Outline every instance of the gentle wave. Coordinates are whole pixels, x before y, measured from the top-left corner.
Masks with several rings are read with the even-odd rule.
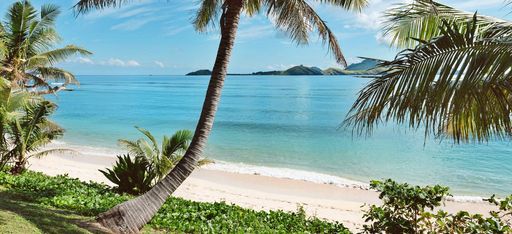
[[[455,196],[445,198],[446,201],[462,202],[471,203],[482,203],[486,202],[484,197],[476,196],[461,196],[453,195]]]
[[[62,141],[58,141],[54,140],[51,144],[46,147],[49,148],[59,148],[72,150],[80,154],[85,155],[91,156],[106,157],[115,157],[116,155],[125,154],[122,150],[118,149],[103,147],[91,146],[72,144]]]
[[[345,178],[326,174],[295,169],[261,166],[251,165],[243,163],[236,163],[214,160],[214,163],[208,164],[201,167],[205,169],[242,174],[258,175],[284,179],[288,179],[304,181],[322,184],[334,185],[340,187],[361,189],[366,190],[370,190],[370,185],[366,183]],[[125,153],[120,149],[72,144],[67,143],[63,141],[53,141],[49,147],[56,147],[70,149],[84,155],[103,157],[114,157],[117,155]],[[480,203],[484,202],[484,198],[479,196],[455,196],[445,198],[446,201]]]
[[[323,184],[329,184],[341,187],[357,188],[367,190],[369,189],[369,185],[365,183],[344,178],[325,174],[300,170],[285,168],[281,168],[260,166],[250,165],[242,163],[233,163],[215,160],[215,162],[204,166],[201,168],[243,174],[248,174],[265,176],[277,178],[299,180]]]

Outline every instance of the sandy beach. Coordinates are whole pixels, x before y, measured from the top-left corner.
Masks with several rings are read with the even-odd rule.
[[[303,206],[307,213],[320,218],[342,222],[346,226],[355,231],[363,225],[361,206],[365,204],[378,204],[379,200],[376,192],[357,188],[349,188],[326,184],[256,175],[235,173],[201,168],[195,171],[191,177],[175,192],[175,196],[196,201],[212,202],[223,201],[244,207],[259,210],[276,210],[295,211],[299,206]],[[115,161],[115,157],[95,156],[79,154],[71,155],[51,155],[42,159],[32,159],[30,169],[35,171],[39,171],[49,175],[67,174],[71,177],[78,178],[84,181],[93,181],[111,184],[98,170],[112,165]],[[444,210],[454,212],[461,210],[466,210],[471,212],[486,213],[494,207],[482,202],[461,202],[447,201]]]

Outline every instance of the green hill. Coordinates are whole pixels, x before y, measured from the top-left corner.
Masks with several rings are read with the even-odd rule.
[[[375,59],[363,58],[363,60],[362,61],[358,63],[354,63],[350,65],[345,69],[347,70],[354,71],[358,71],[369,70],[373,69],[382,61]]]
[[[281,75],[324,75],[322,70],[316,67],[308,67],[301,65],[300,66],[296,66],[291,68],[284,71],[283,71]]]
[[[381,60],[366,58],[362,58],[363,59],[361,62],[352,64],[345,69],[335,68],[330,68],[323,70],[317,67],[309,67],[302,65],[293,67],[283,71],[264,71],[254,72],[250,74],[235,74],[238,75],[259,75],[263,76],[274,75],[291,76],[306,75],[310,76],[333,75],[370,75],[379,74],[386,69],[377,66],[381,61]],[[199,75],[211,75],[211,70],[200,70],[199,71],[193,72],[187,74],[188,76]]]
[[[193,72],[189,72],[191,73],[186,74],[186,76],[196,76],[207,75],[211,75],[212,73],[212,71],[205,69],[204,70],[200,70]]]

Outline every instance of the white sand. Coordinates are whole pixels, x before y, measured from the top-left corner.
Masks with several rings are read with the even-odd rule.
[[[307,213],[324,219],[340,221],[346,226],[353,230],[360,228],[363,223],[361,206],[365,204],[379,204],[377,192],[353,188],[344,188],[333,185],[315,183],[297,180],[275,178],[265,176],[235,173],[204,169],[197,169],[173,195],[191,200],[208,202],[223,201],[244,207],[259,210],[275,210],[296,211],[298,206],[303,206]],[[111,184],[98,170],[111,166],[116,161],[114,157],[78,155],[53,155],[40,159],[32,159],[30,169],[50,175],[67,174],[72,177],[78,178],[85,181],[93,181]],[[493,207],[485,203],[457,202],[447,201],[444,210],[454,212],[461,210],[465,210],[476,213],[487,213]]]

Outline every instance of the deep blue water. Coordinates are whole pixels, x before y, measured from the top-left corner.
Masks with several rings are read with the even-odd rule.
[[[358,91],[368,80],[349,77],[234,77],[227,78],[220,107],[206,153],[209,158],[230,162],[273,167],[283,167],[325,173],[365,182],[374,179],[390,178],[417,184],[443,184],[451,187],[453,193],[465,195],[489,195],[493,193],[503,195],[512,193],[512,144],[506,141],[477,144],[454,145],[449,141],[442,142],[431,140],[424,141],[423,132],[415,132],[392,125],[380,128],[369,138],[353,137],[350,131],[339,128]],[[209,77],[159,76],[80,76],[81,85],[75,92],[61,92],[56,99],[59,109],[54,119],[67,130],[64,141],[74,144],[115,148],[117,138],[137,139],[141,135],[134,129],[135,125],[149,129],[158,136],[169,135],[180,129],[194,129],[201,107]]]

